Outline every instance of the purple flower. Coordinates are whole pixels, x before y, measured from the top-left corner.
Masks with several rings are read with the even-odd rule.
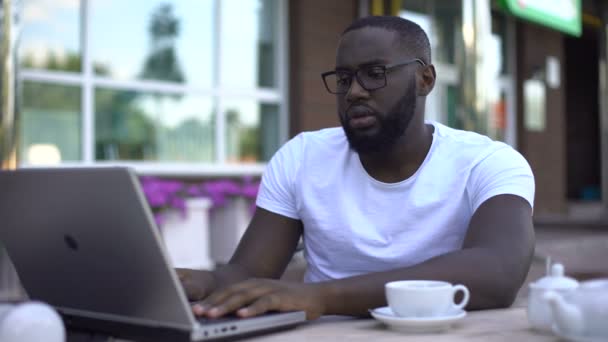
[[[198,183],[189,183],[176,180],[163,179],[149,176],[141,176],[140,180],[144,194],[154,214],[156,222],[159,226],[163,224],[165,220],[163,215],[166,210],[171,209],[178,210],[182,215],[186,215],[186,210],[185,199],[205,197],[210,199],[212,203],[211,209],[226,205],[229,198],[241,196],[251,200],[255,199],[257,195],[259,187],[259,181],[255,181],[252,176],[244,177],[241,182],[229,179],[211,180]],[[252,213],[255,208],[255,202],[252,203]]]
[[[257,196],[259,189],[259,183],[254,183],[250,184],[245,184],[242,188],[242,195],[246,197],[251,199],[255,199]]]

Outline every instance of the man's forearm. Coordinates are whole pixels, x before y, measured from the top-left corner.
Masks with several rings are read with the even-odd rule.
[[[522,265],[519,270],[506,269],[496,254],[486,249],[472,248],[454,252],[434,258],[420,264],[410,267],[347,278],[318,284],[318,289],[326,304],[325,314],[343,315],[366,316],[369,309],[387,305],[384,290],[384,284],[391,281],[412,279],[441,280],[455,284],[460,283],[468,287],[471,293],[471,298],[467,309],[484,309],[510,306],[527,272],[527,265]]]

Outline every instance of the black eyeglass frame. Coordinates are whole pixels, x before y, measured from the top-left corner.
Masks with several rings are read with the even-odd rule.
[[[370,65],[363,67],[358,68],[353,71],[349,71],[345,70],[340,72],[346,73],[350,73],[350,84],[348,89],[342,92],[333,92],[327,84],[326,77],[337,74],[336,70],[325,72],[321,74],[322,79],[327,91],[332,94],[346,94],[349,90],[352,85],[353,76],[362,88],[368,91],[372,91],[386,87],[387,81],[386,74],[391,70],[398,67],[408,65],[414,63],[419,63],[423,66],[428,65],[420,59],[416,58],[411,60],[385,65]],[[384,70],[384,83],[379,86],[371,88],[366,87],[361,80],[359,76],[359,71],[366,68],[370,68],[372,67],[382,67]]]

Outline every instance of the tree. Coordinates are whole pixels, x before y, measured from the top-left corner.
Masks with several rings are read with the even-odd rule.
[[[141,73],[141,77],[147,79],[155,79],[183,83],[185,80],[175,49],[176,40],[179,34],[179,21],[173,13],[173,7],[169,4],[162,4],[153,12],[149,26],[150,42],[150,52],[145,62]]]

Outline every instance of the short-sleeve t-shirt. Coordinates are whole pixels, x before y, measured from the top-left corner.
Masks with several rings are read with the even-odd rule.
[[[521,154],[506,144],[476,133],[453,129],[435,122],[426,122],[434,126],[433,140],[427,156],[417,171],[410,177],[398,183],[383,183],[371,177],[364,168],[357,153],[351,149],[342,128],[332,128],[299,134],[288,142],[273,156],[264,173],[256,205],[277,214],[302,221],[304,229],[303,238],[305,256],[308,266],[305,276],[305,282],[317,282],[411,266],[442,254],[461,249],[471,217],[483,202],[496,195],[509,194],[520,196],[533,205],[535,186],[531,168]]]

